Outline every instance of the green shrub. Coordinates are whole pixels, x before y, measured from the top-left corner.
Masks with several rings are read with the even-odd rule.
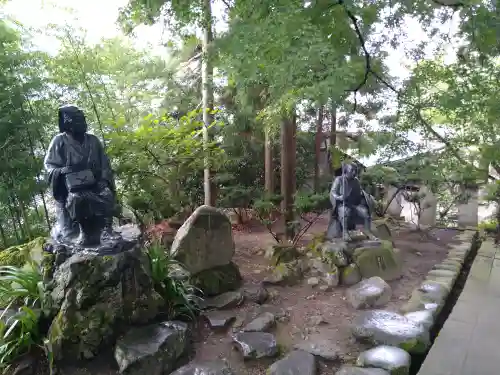
[[[43,337],[39,325],[40,318],[43,313],[43,298],[42,277],[38,268],[30,265],[27,265],[22,268],[11,266],[4,266],[0,267],[0,305],[5,308],[0,317],[0,369],[6,369],[15,359],[31,350],[33,346],[42,346]]]
[[[152,273],[152,278],[155,285],[155,289],[162,297],[166,305],[166,313],[168,319],[174,319],[184,317],[190,319],[194,319],[199,311],[199,304],[201,291],[192,285],[189,281],[189,274],[181,264],[167,255],[165,250],[159,242],[154,242],[147,247],[147,253],[150,260]]]
[[[479,223],[478,228],[480,229],[478,230],[483,230],[488,233],[495,233],[496,231],[497,225],[497,221],[493,219],[492,219]]]

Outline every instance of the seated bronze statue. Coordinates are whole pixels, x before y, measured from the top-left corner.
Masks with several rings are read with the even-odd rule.
[[[112,225],[113,215],[116,209],[115,196],[115,185],[112,171],[109,160],[100,141],[96,136],[87,133],[87,123],[83,111],[75,106],[64,106],[59,109],[59,127],[60,133],[53,138],[47,151],[44,162],[48,174],[51,192],[55,201],[57,220],[51,234],[54,240],[65,243],[75,243],[82,246],[98,246],[103,238],[113,239],[119,236],[113,232]]]
[[[332,205],[332,209],[330,223],[327,232],[327,238],[330,239],[341,237],[345,240],[349,240],[348,230],[354,230],[357,224],[362,224],[365,232],[372,240],[374,237],[371,233],[371,208],[372,199],[362,188],[359,180],[357,177],[357,167],[353,164],[345,164],[342,168],[342,175],[334,178],[330,193],[330,200]]]

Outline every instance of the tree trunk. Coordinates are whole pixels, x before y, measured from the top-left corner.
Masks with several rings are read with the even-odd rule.
[[[211,2],[210,0],[203,0],[203,40],[202,49],[203,53],[202,60],[202,91],[203,113],[203,140],[206,152],[207,151],[209,140],[209,127],[213,122],[213,117],[212,113],[214,104],[213,81],[213,68],[211,58],[211,44],[213,40]],[[210,161],[208,155],[205,155],[204,166],[204,197],[205,205],[213,206],[214,201],[214,197],[212,193],[212,185],[210,175]]]
[[[4,248],[4,249],[8,247],[8,242],[5,233],[2,223],[0,223],[0,236],[2,240],[2,248]]]
[[[16,219],[18,219],[18,218],[13,207],[11,202],[10,201],[8,206],[11,218],[14,234],[19,244],[21,242],[21,238],[18,231],[18,228],[16,224]],[[22,233],[22,228],[19,228],[19,232],[20,230]],[[23,235],[21,232],[21,236]]]
[[[21,199],[18,199],[19,206],[23,220],[24,223],[25,233],[28,240],[32,240],[33,237],[32,237],[30,225],[28,217],[25,206]]]
[[[284,213],[284,231],[286,239],[293,240],[294,234],[294,230],[290,223],[294,221],[293,202],[294,204],[293,198],[295,191],[295,171],[294,171],[296,156],[294,146],[296,145],[295,140],[295,128],[296,124],[295,115],[283,119],[281,125],[281,194],[283,197],[282,206],[282,210]]]
[[[320,171],[321,151],[321,147],[323,136],[323,106],[321,105],[318,110],[318,114],[316,127],[315,142],[315,157],[314,180],[314,191],[316,194],[319,190],[320,180]]]
[[[330,163],[329,161],[329,166],[331,174],[333,175],[335,169],[333,165],[332,158],[334,157],[333,153],[336,152],[337,136],[337,110],[336,103],[332,100],[330,112],[331,119],[330,130],[330,136],[329,157]]]
[[[274,194],[274,177],[272,141],[270,133],[270,129],[266,125],[265,132],[265,192],[270,196]]]

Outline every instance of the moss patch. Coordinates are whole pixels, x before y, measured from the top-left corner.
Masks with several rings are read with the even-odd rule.
[[[212,296],[238,289],[241,285],[242,277],[238,268],[233,262],[226,265],[219,266],[206,270],[201,271],[191,277],[190,282],[204,293],[205,296]]]
[[[21,245],[13,246],[1,251],[0,252],[0,266],[9,266],[22,267],[25,263],[29,262],[33,262],[37,264],[41,264],[43,257],[43,247],[47,239],[43,237],[39,237],[29,242]]]

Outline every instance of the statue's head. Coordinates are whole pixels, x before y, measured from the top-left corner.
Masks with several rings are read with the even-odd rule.
[[[349,179],[353,179],[356,177],[357,173],[357,167],[356,165],[351,163],[348,163],[344,165],[344,167],[343,174]]]
[[[66,132],[77,135],[86,133],[88,128],[85,117],[83,111],[76,106],[72,105],[66,105],[59,108],[58,112],[59,122],[59,128],[60,132]]]

